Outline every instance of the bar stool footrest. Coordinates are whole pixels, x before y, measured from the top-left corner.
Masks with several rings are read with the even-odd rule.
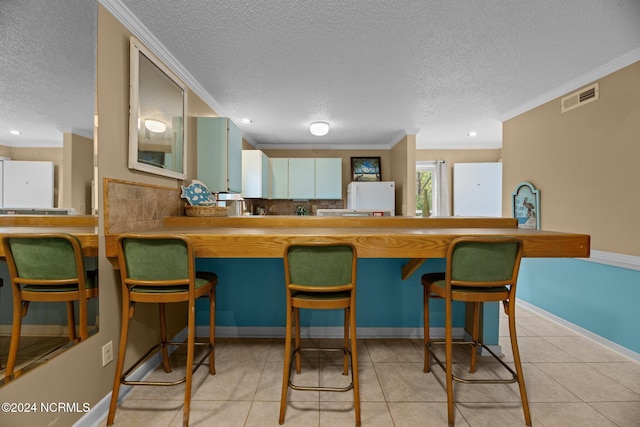
[[[351,351],[347,348],[339,347],[335,348],[313,347],[300,347],[293,350],[290,355],[291,359],[289,370],[289,380],[288,385],[292,390],[313,391],[345,392],[353,389],[354,386],[353,381],[353,375],[352,356]],[[351,369],[351,383],[345,387],[331,387],[309,386],[303,386],[295,385],[291,380],[291,374],[294,366],[293,360],[296,353],[302,354],[304,351],[325,352],[341,352],[348,355],[349,357]]]
[[[469,341],[463,340],[465,341],[453,341],[452,345],[469,345],[474,347],[471,351],[475,351],[475,347],[480,347],[486,350],[511,374],[512,378],[510,379],[476,379],[459,377],[455,375],[452,375],[453,380],[462,383],[500,384],[509,384],[518,382],[518,378],[516,372],[510,367],[486,345],[480,342]],[[441,345],[445,344],[445,340],[431,340],[426,346],[426,348],[429,353],[441,368],[446,372],[446,365],[440,360],[431,347],[432,344],[436,344]]]
[[[139,359],[126,371],[122,375],[120,380],[121,384],[128,385],[162,386],[174,386],[186,382],[186,376],[176,381],[154,381],[132,380],[127,380],[127,377],[144,362],[150,358],[155,353],[161,350],[162,346],[174,346],[178,347],[187,345],[187,342],[167,342],[163,343],[159,343],[153,346]],[[193,374],[204,362],[214,349],[210,343],[206,342],[195,342],[194,346],[207,346],[208,348],[202,356],[196,363],[195,359],[192,369]]]

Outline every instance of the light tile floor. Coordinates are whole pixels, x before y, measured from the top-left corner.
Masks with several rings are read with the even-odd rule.
[[[533,424],[540,427],[614,427],[640,427],[640,364],[630,360],[529,311],[518,308],[518,336]],[[216,376],[208,376],[208,369],[201,367],[195,374],[192,396],[190,426],[278,426],[284,343],[282,339],[218,339],[216,350]],[[422,341],[418,340],[388,339],[367,339],[358,341],[362,426],[447,426],[444,372],[436,365],[431,373],[423,373]],[[457,426],[525,426],[517,385],[454,383]],[[136,387],[117,408],[115,426],[181,426],[184,386],[170,387]],[[352,393],[301,392],[290,390],[285,426],[353,426],[354,422]],[[305,358],[302,374],[297,378],[297,382],[339,385],[348,378],[341,375],[340,360],[323,355]],[[481,357],[477,375],[502,376],[501,366],[488,357]],[[501,318],[500,341],[507,363],[512,361],[506,324]],[[463,349],[454,358],[462,372],[467,365]],[[179,367],[184,357],[174,353],[175,375],[181,375]],[[167,376],[159,368],[151,376]],[[333,345],[327,339],[321,345]]]

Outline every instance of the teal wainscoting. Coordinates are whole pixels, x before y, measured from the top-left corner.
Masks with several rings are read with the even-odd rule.
[[[220,326],[243,327],[285,327],[284,267],[282,259],[197,259],[197,269],[211,271],[218,275],[216,324]],[[427,261],[406,281],[401,280],[401,270],[407,259],[358,259],[357,320],[359,328],[379,328],[408,328],[421,335],[423,323],[421,274],[445,270],[445,259],[432,259]],[[328,327],[341,326],[343,321],[342,311],[315,311],[302,310],[301,315],[301,326]],[[437,300],[432,303],[431,327],[444,327],[444,306],[441,301]],[[197,325],[207,325],[208,311],[206,301],[197,301]],[[497,344],[497,310],[492,314],[486,314],[485,319],[495,331],[488,343]],[[464,327],[464,305],[454,305],[454,327]]]
[[[520,273],[518,288],[518,298],[602,338],[640,355],[640,311],[638,307],[640,300],[640,271],[611,266],[577,259],[538,259],[528,258],[523,260]]]

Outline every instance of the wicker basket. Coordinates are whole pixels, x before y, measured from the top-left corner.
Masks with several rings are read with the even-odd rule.
[[[229,207],[211,206],[185,206],[185,215],[193,217],[208,217],[212,216],[215,217],[228,216],[229,211]]]

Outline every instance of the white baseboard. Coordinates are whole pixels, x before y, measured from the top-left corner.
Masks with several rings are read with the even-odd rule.
[[[517,300],[517,305],[523,308],[535,313],[540,316],[552,321],[598,344],[631,360],[640,363],[640,354],[617,344],[581,327],[542,309],[534,305],[528,303],[520,299]]]
[[[59,337],[68,337],[68,327],[65,325],[51,325],[47,324],[43,325],[33,324],[23,324],[21,327],[21,331],[20,336],[36,336]],[[12,325],[0,325],[0,335],[5,336],[11,336],[12,329]],[[88,325],[89,330],[95,329],[95,325]],[[79,325],[76,325],[76,331],[79,332]]]

